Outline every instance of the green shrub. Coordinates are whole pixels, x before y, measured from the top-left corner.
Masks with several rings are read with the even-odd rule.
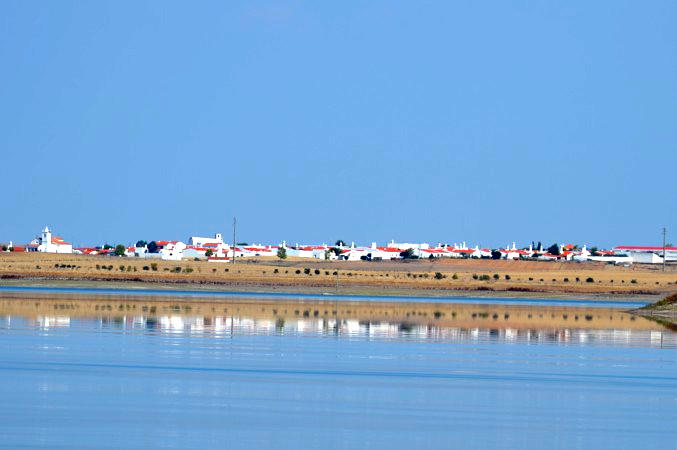
[[[444,278],[445,278],[445,274],[444,276],[441,272],[436,272],[434,276],[435,279],[440,280]]]
[[[150,270],[149,266],[145,265],[142,269],[145,271],[146,271]]]
[[[151,267],[152,271],[156,271],[158,270],[158,266],[157,263],[151,263]]]
[[[500,278],[499,274],[494,274],[493,276],[494,280],[498,280]]]
[[[630,283],[631,282],[633,284],[637,284],[637,280],[635,279],[631,279]]]
[[[119,268],[119,270],[123,272],[125,271],[125,267],[124,265],[120,265]]]
[[[587,277],[589,278],[586,278],[586,282],[589,283],[593,283],[594,281],[595,280],[591,277]]]
[[[489,281],[491,279],[489,275],[485,274],[479,276],[479,280],[484,281]]]
[[[505,274],[505,280],[509,281],[510,279],[511,281],[511,276],[509,274]]]
[[[303,270],[304,274],[309,275],[311,271],[309,268],[304,268]]]
[[[474,280],[478,280],[479,278],[480,277],[476,274],[473,274],[472,277]]]
[[[320,275],[321,271],[319,269],[315,269],[314,273],[316,274],[314,275]]]
[[[457,273],[455,273],[452,275],[452,279],[455,280],[459,279],[459,275],[458,277]]]

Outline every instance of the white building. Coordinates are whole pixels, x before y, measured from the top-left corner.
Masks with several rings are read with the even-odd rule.
[[[72,244],[64,241],[61,237],[53,236],[48,227],[45,227],[40,236],[36,237],[27,247],[26,251],[33,251],[51,253],[61,253],[65,254],[73,252]]]
[[[632,257],[633,261],[639,263],[663,263],[663,246],[618,246],[613,248],[614,253],[621,253]],[[665,262],[673,262],[677,261],[677,247],[665,247]]]
[[[219,245],[219,244],[223,245],[224,244],[221,233],[216,233],[213,238],[205,237],[200,237],[196,236],[190,237],[189,241],[189,245],[196,247],[205,247],[205,244],[215,244]]]
[[[391,248],[395,248],[399,249],[403,251],[409,249],[427,249],[431,246],[427,243],[417,243],[419,244],[411,243],[395,243],[394,240],[390,240],[392,241],[386,245]]]

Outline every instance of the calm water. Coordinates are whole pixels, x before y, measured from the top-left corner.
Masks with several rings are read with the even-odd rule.
[[[527,447],[584,448],[677,448],[677,334],[649,321],[600,328],[585,324],[534,329],[507,322],[484,328],[442,326],[424,322],[402,323],[368,319],[251,317],[234,315],[140,314],[79,315],[61,311],[49,314],[15,313],[5,307],[0,313],[0,447],[72,447],[367,448]]]
[[[581,307],[585,306],[594,307],[617,307],[627,309],[638,308],[646,305],[647,301],[584,300],[576,299],[554,299],[495,297],[486,298],[478,297],[464,297],[460,296],[442,297],[377,296],[373,295],[335,295],[329,292],[322,295],[312,294],[286,293],[257,293],[201,290],[175,290],[103,288],[6,286],[0,286],[0,294],[17,292],[26,294],[37,293],[69,293],[118,296],[123,295],[146,296],[152,297],[163,296],[197,297],[201,298],[226,299],[232,298],[241,299],[247,298],[292,299],[334,299],[340,301],[359,301],[382,302],[394,301],[403,302],[417,302],[426,303],[431,301],[461,304],[472,304],[489,301],[493,304],[526,305],[556,305]]]

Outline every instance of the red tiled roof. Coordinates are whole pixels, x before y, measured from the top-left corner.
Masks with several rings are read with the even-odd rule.
[[[385,252],[392,252],[401,253],[402,251],[402,250],[398,248],[388,247],[377,247],[378,250]]]
[[[616,250],[626,250],[647,251],[663,251],[663,246],[617,246],[613,248]],[[677,247],[665,247],[666,251],[677,251]],[[598,250],[599,254],[603,251]]]

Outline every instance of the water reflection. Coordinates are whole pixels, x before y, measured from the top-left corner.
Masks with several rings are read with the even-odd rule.
[[[612,308],[581,308],[534,305],[512,305],[386,302],[348,302],[272,300],[247,298],[219,302],[169,299],[149,301],[148,297],[92,298],[58,296],[54,298],[0,298],[0,312],[4,317],[0,322],[1,328],[32,327],[48,330],[73,327],[93,327],[101,330],[222,337],[241,335],[310,335],[368,339],[408,339],[459,342],[491,341],[505,343],[559,343],[588,345],[602,342],[623,345],[645,345],[671,347],[676,345],[677,333],[655,322]]]
[[[677,348],[677,334],[656,324],[653,329],[608,328],[604,329],[563,327],[534,329],[526,328],[512,328],[508,323],[501,327],[464,327],[440,326],[428,323],[419,323],[326,318],[312,319],[277,318],[265,319],[242,316],[177,315],[138,315],[106,316],[74,318],[67,316],[41,316],[31,317],[7,315],[0,319],[0,328],[8,330],[22,328],[57,329],[69,327],[139,333],[173,334],[186,336],[223,338],[241,335],[319,336],[366,339],[426,340],[452,342],[478,342],[592,345],[596,344],[632,346],[657,346],[665,348]]]
[[[677,347],[676,333],[656,323],[615,309],[473,304],[324,302],[252,300],[217,302],[107,298],[0,298],[0,397],[8,407],[0,422],[3,445],[12,448],[39,446],[51,448],[100,447],[102,443],[115,448],[154,447],[202,448],[221,447],[263,448],[331,447],[350,448],[443,448],[456,441],[475,447],[537,448],[554,440],[560,448],[596,447],[673,448],[677,434],[664,424],[676,423],[677,353],[663,349]]]

